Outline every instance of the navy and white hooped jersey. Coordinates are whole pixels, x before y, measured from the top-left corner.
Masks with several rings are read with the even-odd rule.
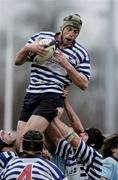
[[[10,160],[13,158],[17,157],[17,154],[14,152],[11,151],[7,152],[0,152],[0,172],[4,169],[9,161]]]
[[[72,81],[67,72],[65,68],[64,68],[57,62],[56,62],[54,57],[45,61],[44,62],[44,63],[40,65],[35,63],[36,62],[32,62],[34,57],[34,53],[30,52],[28,56],[27,57],[28,61],[31,61],[31,67],[30,82],[28,87],[26,91],[32,93],[43,93],[47,92],[60,93],[60,94],[63,93],[64,88],[68,86],[72,83]],[[72,47],[66,48],[61,49],[63,53],[64,53],[68,60],[77,71],[81,73],[89,80],[90,78],[90,61],[89,56],[87,52],[79,43],[75,42]],[[31,37],[28,42],[29,43],[31,43],[41,38],[49,38],[54,40],[56,34],[52,32],[39,32]]]
[[[28,180],[63,180],[65,177],[63,173],[55,164],[48,160],[40,157],[30,158],[32,157],[26,158],[27,157],[23,157],[21,158],[17,158],[10,161],[9,162],[4,170],[1,172],[0,177],[1,180],[16,180],[14,179],[21,180],[25,179]]]
[[[83,141],[80,142],[79,146],[75,149],[73,149],[69,143],[66,140],[62,139],[59,143],[57,147],[56,154],[62,157],[66,161],[65,168],[65,174],[68,178],[68,180],[80,180],[78,179],[85,180],[99,180],[101,176],[103,162],[103,158],[101,154],[100,154],[95,150],[91,147],[87,146],[85,142]]]

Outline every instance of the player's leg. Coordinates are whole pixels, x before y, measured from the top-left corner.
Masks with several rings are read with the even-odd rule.
[[[54,118],[55,117],[57,116],[57,110],[55,105],[53,101],[51,100],[53,99],[48,98],[47,99],[43,99],[37,107],[33,112],[31,116],[26,124],[24,131],[25,134],[28,130],[37,130],[41,132],[44,132],[48,126]]]
[[[36,95],[32,97],[32,95],[28,96],[27,100],[26,97],[24,103],[21,113],[20,118],[21,119],[26,122],[25,126],[24,128],[24,123],[19,122],[18,124],[17,133],[17,147],[21,146],[19,144],[24,133],[25,133],[29,130],[37,130],[41,132],[44,132],[53,119],[57,116],[57,107],[61,107],[59,109],[59,114],[61,114],[62,110],[63,102],[63,98],[61,98],[61,95],[53,94],[49,95],[49,94],[47,95],[43,94],[45,95],[36,96]]]
[[[21,148],[22,150],[21,146],[22,142],[22,138],[24,131],[24,130],[26,123],[25,121],[18,121],[16,132],[16,151],[19,152],[20,150]]]
[[[37,105],[37,103],[35,106],[35,100],[36,98],[31,94],[27,93],[25,97],[24,96],[24,100],[21,110],[18,123],[17,122],[16,137],[16,148],[17,152],[21,151],[22,147],[21,148],[22,141],[22,137],[24,133],[24,129],[26,125],[27,122],[32,114],[32,113]]]
[[[24,129],[24,134],[29,130],[37,130],[41,132],[44,132],[47,128],[49,125],[51,121],[50,119],[49,121],[49,116],[50,116],[48,111],[47,119],[46,117],[45,119],[46,115],[45,113],[45,117],[38,115],[33,115],[31,116],[26,124],[25,128]],[[63,108],[61,107],[56,109],[58,110],[57,113],[57,114],[60,119],[63,113]],[[54,119],[56,116],[56,110],[53,111],[55,112],[51,111],[52,115],[54,112]],[[52,117],[51,118],[52,120]]]
[[[36,115],[32,115],[26,124],[25,128],[24,129],[24,133],[23,131],[24,135],[28,130],[36,130],[42,132],[44,132],[47,127],[48,127],[49,123],[46,118],[42,117],[44,116]]]
[[[52,96],[52,95],[45,98],[45,95],[42,95],[42,100],[40,100],[40,103],[38,107],[37,105],[37,107],[33,112],[31,116],[26,124],[24,131],[25,134],[28,130],[37,130],[41,132],[44,132],[47,128],[49,125],[57,115],[60,117],[61,117],[63,110],[63,108],[61,107],[57,108],[58,106],[62,106],[63,104],[63,100],[59,100],[61,99],[58,97]],[[56,100],[54,99],[56,98]]]

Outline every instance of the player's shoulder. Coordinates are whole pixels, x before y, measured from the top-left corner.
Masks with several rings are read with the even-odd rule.
[[[0,152],[0,156],[5,156],[3,157],[9,158],[11,156],[17,156],[17,153],[12,151],[6,152],[8,151],[2,151],[4,152]]]
[[[104,163],[109,164],[114,164],[116,161],[116,159],[112,157],[108,157],[104,159]]]
[[[38,32],[32,35],[32,37],[43,38],[48,38],[56,36],[55,35],[55,33],[50,31],[42,31]]]
[[[84,47],[85,46],[76,41],[74,44],[74,47],[83,52],[88,54],[88,52],[86,48]]]
[[[103,159],[102,153],[101,155],[96,149],[95,151],[95,147],[94,149],[93,147],[88,145],[85,141],[81,139],[79,145],[78,146],[78,150],[82,152],[82,151],[85,152],[87,152],[85,153],[89,155],[89,156],[98,158]]]
[[[28,41],[28,43],[31,43],[38,40],[39,39],[54,39],[52,40],[56,39],[53,37],[55,37],[55,33],[54,32],[46,31],[39,31],[41,32],[34,33],[30,38]]]

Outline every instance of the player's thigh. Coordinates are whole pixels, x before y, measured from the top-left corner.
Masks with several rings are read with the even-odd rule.
[[[26,124],[24,131],[25,134],[28,130],[36,130],[42,132],[44,132],[47,127],[48,127],[49,123],[45,118],[39,115],[32,115]]]

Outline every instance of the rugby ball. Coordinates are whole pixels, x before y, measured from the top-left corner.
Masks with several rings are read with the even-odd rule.
[[[56,48],[56,41],[51,39],[45,38],[47,39],[40,39],[35,42],[42,46],[44,46],[44,47],[47,51],[47,52],[44,56],[36,55],[35,56],[33,59],[33,62],[36,62],[38,64],[43,64],[44,62],[45,61],[49,59],[54,55]]]

